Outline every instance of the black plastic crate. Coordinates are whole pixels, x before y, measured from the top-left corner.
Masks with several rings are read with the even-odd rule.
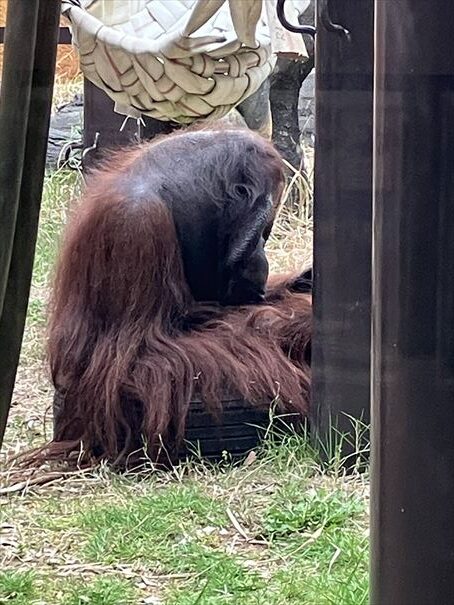
[[[190,405],[186,423],[186,430],[183,442],[177,450],[173,450],[171,442],[164,445],[172,462],[193,457],[197,457],[213,460],[221,460],[226,457],[233,458],[241,457],[259,446],[269,428],[277,436],[290,432],[298,430],[302,423],[302,417],[295,413],[282,415],[271,413],[271,405],[265,405],[261,407],[253,406],[249,403],[241,399],[226,397],[223,402],[222,412],[216,417],[209,412],[201,401],[193,401]],[[57,390],[54,396],[54,425],[64,418],[64,394]],[[138,406],[137,415],[141,414]],[[138,441],[141,436],[137,435]]]

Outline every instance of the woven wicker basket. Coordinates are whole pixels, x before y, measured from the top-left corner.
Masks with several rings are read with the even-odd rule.
[[[81,67],[86,78],[105,91],[116,102],[116,111],[135,117],[143,115],[162,120],[189,123],[201,118],[218,119],[255,92],[270,74],[274,66],[277,52],[284,52],[293,56],[308,56],[302,38],[282,30],[274,16],[274,0],[214,0],[92,0],[63,0],[63,13],[70,22],[75,44],[79,50]]]

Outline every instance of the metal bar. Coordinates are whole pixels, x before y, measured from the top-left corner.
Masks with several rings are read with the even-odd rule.
[[[278,19],[283,27],[289,31],[294,33],[307,34],[314,37],[316,33],[316,28],[309,25],[293,24],[288,21],[285,12],[285,4],[286,0],[277,0],[277,5],[276,7]]]
[[[454,526],[452,508],[454,497],[454,190],[454,55],[452,51],[452,25],[454,21],[454,3],[443,0],[395,0],[388,2],[376,0],[376,76],[375,95],[376,117],[374,153],[373,325],[372,342],[372,413],[371,604],[376,605],[421,605],[454,603]]]
[[[316,442],[325,449],[330,447],[338,431],[349,436],[344,442],[344,454],[348,456],[358,449],[356,426],[351,418],[369,423],[370,383],[370,292],[372,176],[373,59],[373,0],[362,0],[358,10],[358,0],[338,0],[332,3],[332,15],[327,14],[328,6],[324,1],[317,4],[316,69],[316,129],[314,195],[314,331],[312,355],[313,388],[312,419]],[[327,29],[325,23],[332,23],[331,16],[339,25]]]
[[[21,129],[26,128],[25,150],[20,162],[22,166],[19,199],[13,245],[3,308],[0,319],[0,446],[2,441],[12,395],[24,329],[32,272],[44,176],[47,144],[55,70],[59,20],[60,16],[61,0],[16,0],[8,5],[15,7],[8,15],[7,36],[8,59],[4,73],[8,74],[10,68],[16,73],[24,48],[24,39],[33,40],[35,48],[32,69],[31,93],[28,98],[28,103],[21,106],[22,112],[13,116],[19,121],[14,123],[16,127],[21,124]],[[15,18],[21,23],[29,16],[32,3],[38,8],[38,13],[32,21],[34,32],[28,31],[28,37],[21,37],[17,34]],[[2,98],[9,101],[17,96],[18,82],[9,80],[2,82]],[[8,156],[13,151],[3,138],[5,131],[0,128],[0,167],[5,162],[10,164]],[[10,185],[6,180],[8,174],[2,167],[0,185],[2,195],[6,184],[8,189]],[[9,176],[17,183],[18,169],[11,166]],[[2,106],[0,126],[5,118],[6,107]],[[11,40],[19,42],[20,46],[9,47]],[[11,30],[12,36],[8,37]]]
[[[72,37],[71,32],[69,27],[60,27],[59,32],[58,45],[72,45]],[[0,44],[4,43],[5,32],[6,28],[4,27],[0,27]]]

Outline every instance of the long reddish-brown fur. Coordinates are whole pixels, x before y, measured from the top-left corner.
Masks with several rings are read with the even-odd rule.
[[[311,299],[310,295],[291,292],[291,279],[270,278],[265,304],[231,307],[195,302],[186,281],[180,248],[172,216],[145,173],[143,180],[154,203],[150,205],[132,203],[125,191],[125,185],[146,151],[151,152],[149,144],[114,155],[92,178],[67,227],[57,267],[51,305],[48,346],[49,361],[54,385],[64,393],[64,406],[55,427],[54,440],[43,449],[46,459],[60,458],[83,449],[86,459],[104,459],[121,462],[145,440],[149,456],[155,457],[161,442],[178,441],[184,434],[186,417],[191,400],[197,395],[215,415],[221,409],[223,393],[229,390],[255,405],[267,405],[274,399],[282,409],[306,413],[309,395],[310,374],[307,356],[311,332]],[[282,188],[282,170],[280,158],[269,143],[262,141],[268,166],[254,167],[273,179],[277,194]],[[211,177],[207,174],[205,185],[209,190]],[[187,190],[188,200],[198,192]],[[175,134],[173,141],[185,135]],[[217,169],[229,173],[223,165]]]

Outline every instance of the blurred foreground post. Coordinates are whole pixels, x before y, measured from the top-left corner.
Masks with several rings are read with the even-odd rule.
[[[454,380],[454,62],[453,43],[454,3],[447,0],[376,0],[376,112],[374,158],[375,165],[374,196],[372,380],[372,527],[371,604],[376,605],[440,605],[454,602]]]
[[[340,433],[348,435],[342,446],[342,454],[347,457],[362,448],[367,439],[356,441],[355,430],[358,424],[369,422],[370,393],[370,316],[372,172],[373,44],[374,0],[336,0],[336,2],[318,2],[316,29],[316,130],[314,196],[314,330],[312,356],[313,388],[312,420],[317,446],[329,451]],[[338,29],[334,31],[329,22],[341,25],[350,32],[350,40]]]
[[[40,209],[55,70],[57,44],[59,31],[60,0],[10,0],[8,4],[0,101],[0,447],[3,437],[12,396],[22,340],[29,295]]]

